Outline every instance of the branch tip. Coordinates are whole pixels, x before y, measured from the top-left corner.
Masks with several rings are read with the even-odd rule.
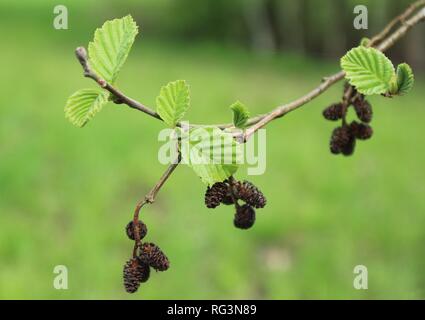
[[[77,57],[81,62],[81,60],[83,61],[87,61],[87,53],[86,49],[82,46],[76,48],[75,53]]]
[[[81,46],[81,47],[76,48],[75,53],[76,56],[83,69],[85,78],[86,77],[91,77],[92,75],[92,73],[88,64],[88,57],[87,52],[85,48]]]

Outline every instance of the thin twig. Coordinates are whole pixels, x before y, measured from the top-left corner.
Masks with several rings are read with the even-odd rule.
[[[347,86],[349,87],[345,90],[342,101],[342,116],[343,114],[342,121],[343,125],[346,125],[347,121],[346,119],[347,117],[347,110],[349,106],[351,98],[352,98],[353,92],[354,91],[352,86]]]
[[[385,51],[391,47],[400,39],[413,27],[417,24],[421,22],[425,21],[425,0],[424,1],[422,5],[422,9],[417,13],[409,19],[405,21],[404,22],[401,27],[400,27],[395,31],[388,37],[379,44],[376,48],[381,51]]]
[[[155,202],[156,197],[158,193],[162,187],[169,178],[176,168],[181,161],[181,156],[179,152],[178,157],[167,169],[156,184],[150,191],[136,206],[133,217],[134,237],[135,241],[133,251],[133,258],[137,257],[137,250],[141,245],[139,225],[139,217],[141,209],[147,204],[151,204]]]
[[[235,208],[237,211],[240,206],[238,202],[238,199],[235,194],[235,186],[236,182],[233,176],[230,176],[228,180],[229,182],[230,195],[233,202],[235,206]]]
[[[140,242],[140,237],[138,225],[139,221],[139,215],[141,210],[146,204],[150,204],[154,203],[157,195],[160,190],[165,183],[177,167],[181,161],[181,156],[180,152],[177,158],[172,164],[171,163],[159,180],[155,185],[143,199],[137,204],[135,209],[133,218],[133,222],[136,244],[136,249]]]
[[[145,106],[139,102],[127,96],[112,85],[97,75],[91,68],[89,64],[86,48],[82,47],[78,47],[75,52],[76,56],[82,67],[84,72],[84,76],[93,80],[97,83],[103,88],[111,93],[114,97],[120,101],[120,103],[124,103],[130,107],[136,109],[145,113],[159,120],[162,120],[160,116],[153,110]]]
[[[243,141],[247,141],[255,132],[266,125],[270,122],[285,115],[286,114],[304,105],[323,93],[328,89],[334,84],[344,78],[346,72],[340,71],[340,72],[331,76],[326,78],[320,85],[311,91],[307,94],[296,100],[288,104],[278,107],[274,110],[265,116],[259,121],[254,125],[249,128],[245,131]]]
[[[406,10],[406,11],[396,17],[378,34],[371,39],[368,45],[369,46],[374,46],[385,38],[389,33],[396,25],[400,23],[403,24],[409,17],[411,15],[420,7],[425,5],[425,0],[418,0],[410,5]]]

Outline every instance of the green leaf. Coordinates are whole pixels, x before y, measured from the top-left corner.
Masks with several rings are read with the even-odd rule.
[[[190,96],[189,87],[184,80],[177,80],[179,81],[172,82],[161,88],[160,94],[156,100],[157,108],[157,112],[166,124],[172,128],[176,126],[179,121],[183,118],[190,105]]]
[[[83,89],[76,92],[68,99],[64,110],[65,112],[65,117],[73,124],[78,127],[83,127],[89,121],[101,110],[104,105],[108,103],[109,92],[96,89]]]
[[[209,185],[226,180],[237,171],[239,165],[241,154],[241,146],[234,140],[232,135],[224,132],[218,128],[213,127],[211,128],[199,128],[191,129],[181,141],[181,150],[183,162],[191,166],[194,171],[201,179],[205,183]]]
[[[408,64],[404,63],[401,64],[397,66],[397,90],[398,88],[397,94],[400,95],[404,95],[408,93],[412,88],[414,84],[414,76],[413,72],[411,68]]]
[[[368,47],[370,43],[371,40],[369,38],[365,37],[363,37],[360,42],[360,46]]]
[[[138,32],[138,28],[135,22],[131,16],[128,15],[120,19],[116,19],[105,22],[101,28],[95,31],[94,41],[89,43],[88,49],[90,65],[99,76],[108,82],[114,83],[118,74],[124,63],[130,51],[131,47]]]
[[[233,112],[233,123],[236,128],[244,129],[246,126],[250,115],[245,105],[238,101],[233,104],[230,107]]]
[[[364,95],[381,94],[388,92],[390,87],[391,80],[395,73],[394,67],[390,60],[381,52],[374,48],[368,48],[361,46],[349,51],[341,60],[341,67],[346,73],[346,77],[351,85],[355,86],[358,91]]]

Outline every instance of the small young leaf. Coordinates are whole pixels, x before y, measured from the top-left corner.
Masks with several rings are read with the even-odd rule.
[[[233,123],[236,128],[244,129],[245,128],[250,115],[245,105],[238,101],[233,104],[230,107],[233,112]]]
[[[95,31],[94,41],[89,43],[88,51],[89,53],[89,62],[94,71],[102,78],[108,82],[114,83],[118,74],[124,63],[130,51],[131,47],[138,32],[138,28],[135,22],[130,15],[128,15],[120,19],[116,19],[105,22],[101,28]]]
[[[404,63],[401,64],[397,66],[397,90],[398,88],[397,94],[399,95],[403,95],[409,92],[412,88],[414,84],[414,76],[413,72],[411,68],[408,64]]]
[[[391,79],[390,81],[389,88],[388,93],[387,91],[388,96],[392,96],[397,94],[398,92],[397,76],[398,75],[394,74]]]
[[[374,48],[368,48],[361,46],[349,51],[341,60],[341,67],[346,73],[346,77],[351,85],[355,86],[358,91],[364,95],[381,94],[389,92],[390,82],[395,73],[394,67],[390,60],[381,52]]]
[[[181,140],[181,152],[184,163],[188,164],[201,179],[205,184],[212,185],[217,182],[221,182],[227,179],[237,171],[241,153],[241,146],[236,143],[232,135],[224,132],[218,128],[197,128],[189,130],[189,135]]]
[[[369,44],[371,40],[369,38],[365,37],[363,37],[360,42],[360,46],[362,46],[367,47]]]
[[[99,112],[102,108],[108,101],[109,94],[108,92],[96,89],[83,89],[76,92],[72,95],[69,98],[64,109],[65,113],[65,117],[73,124],[78,127],[82,127],[87,124],[87,122],[93,118],[95,114]]]
[[[157,108],[157,112],[168,126],[174,128],[177,124],[184,116],[189,107],[190,103],[190,96],[189,87],[184,80],[177,80],[179,81],[172,82],[161,88],[160,94],[156,100]]]

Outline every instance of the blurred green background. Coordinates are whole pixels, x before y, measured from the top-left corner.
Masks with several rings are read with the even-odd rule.
[[[258,212],[256,226],[250,231],[235,230],[232,208],[205,209],[203,202],[205,188],[188,167],[180,166],[160,194],[156,203],[143,211],[142,217],[149,227],[148,240],[157,243],[171,259],[171,270],[155,275],[134,295],[127,295],[122,288],[122,266],[131,253],[132,245],[123,232],[138,199],[147,193],[166,168],[157,161],[157,136],[162,124],[124,106],[109,105],[84,129],[76,129],[64,118],[63,109],[67,97],[79,88],[94,88],[94,83],[84,78],[74,55],[74,48],[89,43],[95,29],[108,19],[131,13],[142,29],[118,81],[118,86],[131,96],[152,107],[160,87],[173,79],[186,79],[192,87],[192,106],[188,117],[191,122],[230,122],[229,104],[240,98],[254,114],[267,112],[273,107],[298,97],[317,85],[321,78],[338,70],[338,59],[365,34],[371,35],[410,1],[313,1],[136,0],[112,1],[21,1],[3,0],[0,5],[0,29],[2,34],[0,98],[0,299],[230,299],[335,299],[425,298],[425,203],[424,196],[425,130],[424,27],[420,26],[388,53],[395,63],[406,60],[415,67],[417,82],[411,94],[397,99],[371,98],[375,113],[373,124],[375,135],[371,141],[360,143],[352,158],[333,157],[328,150],[329,137],[334,125],[322,119],[321,109],[340,98],[342,85],[338,85],[308,105],[268,126],[267,169],[265,175],[248,178],[261,188],[269,200],[267,207]],[[352,30],[353,4],[368,4],[370,31]],[[69,10],[69,30],[55,30],[52,25],[55,4],[65,4]],[[361,264],[367,266],[369,273],[369,290],[358,291],[353,288],[353,268]],[[64,264],[69,269],[69,290],[53,289],[53,267]],[[237,178],[246,178],[246,170],[241,169]]]

